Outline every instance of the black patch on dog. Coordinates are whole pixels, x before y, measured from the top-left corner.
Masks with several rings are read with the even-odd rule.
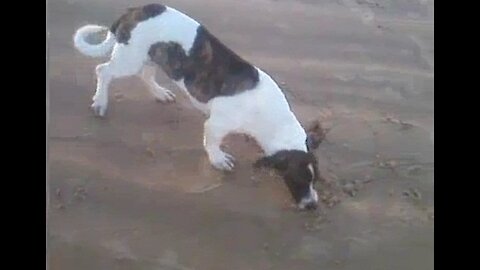
[[[311,153],[298,150],[282,150],[270,156],[261,158],[255,162],[254,167],[259,168],[263,167],[276,169],[283,178],[296,203],[300,202],[302,198],[308,194],[310,189],[310,183],[314,182],[321,178],[318,171],[317,162],[315,156]],[[313,176],[308,166],[312,164],[313,170]]]
[[[114,22],[110,28],[110,30],[115,36],[117,42],[120,43],[127,44],[131,36],[131,32],[135,27],[138,23],[159,15],[165,11],[166,7],[160,4],[149,4],[141,7],[129,8],[126,13],[121,16],[118,20]]]
[[[160,66],[170,78],[177,81],[183,79],[188,92],[196,99],[201,102],[205,103],[218,96],[231,96],[244,91],[254,88],[259,80],[258,70],[229,49],[210,33],[203,26],[199,26],[197,30],[197,34],[192,47],[187,54],[178,43],[172,42],[159,42],[151,46],[149,53],[151,60]]]

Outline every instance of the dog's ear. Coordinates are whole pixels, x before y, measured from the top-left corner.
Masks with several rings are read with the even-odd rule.
[[[274,168],[280,171],[285,171],[288,167],[288,160],[287,156],[283,153],[277,153],[271,156],[263,157],[259,159],[254,163],[254,167],[256,168],[260,168],[264,167],[269,168]]]
[[[321,125],[320,121],[316,120],[317,121],[314,121],[307,127],[306,132],[307,134],[306,143],[308,151],[312,151],[318,148],[321,142],[325,139],[326,135],[326,132]]]

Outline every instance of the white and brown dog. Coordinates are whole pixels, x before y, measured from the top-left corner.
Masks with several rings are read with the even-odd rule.
[[[230,133],[241,133],[249,135],[255,139],[266,155],[255,163],[255,167],[269,167],[277,169],[283,177],[294,199],[300,208],[313,209],[317,206],[318,196],[312,185],[320,176],[317,169],[316,159],[311,151],[319,145],[320,137],[313,131],[308,135],[291,110],[286,98],[277,84],[268,74],[244,60],[229,49],[216,38],[202,25],[188,16],[172,8],[159,4],[151,4],[140,7],[131,8],[112,25],[105,40],[97,45],[86,43],[87,36],[108,28],[96,25],[86,25],[77,30],[74,36],[74,45],[83,54],[93,57],[105,56],[112,51],[110,61],[96,66],[97,84],[92,107],[97,116],[104,116],[107,110],[109,85],[113,79],[137,74],[147,85],[149,90],[158,101],[169,102],[174,101],[175,96],[171,91],[159,86],[155,80],[155,71],[157,65],[188,95],[194,105],[208,116],[204,126],[204,147],[213,166],[221,170],[231,170],[234,166],[234,158],[220,149],[223,138]]]

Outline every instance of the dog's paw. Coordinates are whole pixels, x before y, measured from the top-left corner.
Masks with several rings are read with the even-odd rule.
[[[163,88],[158,88],[154,90],[155,101],[162,103],[170,103],[174,102],[176,97],[174,93],[171,91],[167,89]]]
[[[93,102],[91,106],[92,109],[95,115],[100,117],[104,117],[106,113],[107,109],[107,101],[105,98],[97,97],[99,96],[94,96],[93,98]]]
[[[220,151],[215,154],[210,156],[210,161],[213,167],[217,169],[226,171],[230,171],[234,168],[235,164],[235,158],[231,155],[221,151]]]

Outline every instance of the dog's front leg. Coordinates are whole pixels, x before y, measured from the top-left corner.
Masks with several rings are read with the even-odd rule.
[[[231,171],[233,168],[235,159],[230,154],[223,152],[220,148],[223,138],[228,134],[229,130],[225,128],[227,123],[223,123],[220,119],[216,119],[211,117],[204,123],[204,147],[208,155],[209,160],[212,165],[213,166],[218,169],[221,170]]]
[[[174,102],[175,100],[175,94],[171,92],[171,91],[160,86],[159,86],[155,80],[156,68],[154,65],[150,64],[146,64],[143,68],[139,75],[142,79],[147,85],[149,92],[154,96],[156,100],[163,103],[167,103]]]

